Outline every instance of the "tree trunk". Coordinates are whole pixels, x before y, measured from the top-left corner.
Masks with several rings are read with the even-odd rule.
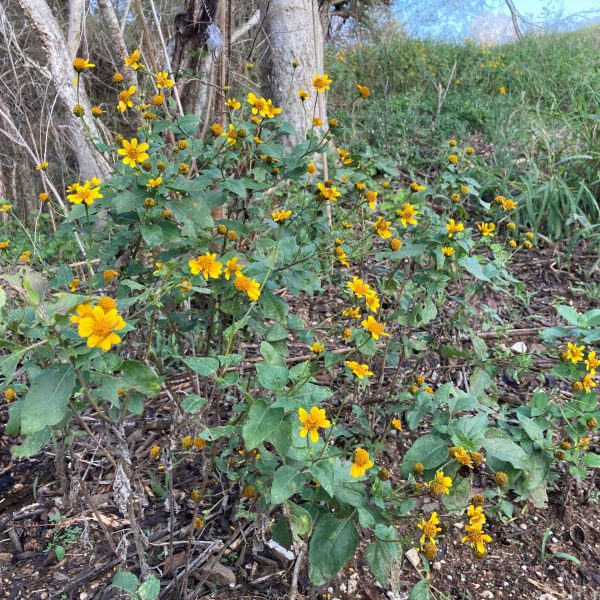
[[[68,129],[71,142],[78,162],[81,179],[89,179],[94,176],[106,178],[110,172],[107,164],[86,137],[79,120],[72,112],[73,107],[77,102],[84,107],[90,134],[94,139],[101,139],[91,114],[91,108],[84,87],[80,86],[78,98],[77,89],[71,82],[74,73],[68,51],[66,40],[51,10],[45,0],[18,0],[19,4],[39,36],[39,40],[47,55],[49,69],[52,81],[58,95],[62,101],[69,119],[69,125]]]
[[[260,0],[270,52],[270,60],[268,78],[269,89],[264,91],[273,99],[274,104],[283,108],[283,118],[294,126],[298,134],[297,139],[289,138],[286,143],[291,145],[298,140],[303,140],[312,124],[313,113],[325,122],[326,118],[325,98],[321,93],[317,96],[311,85],[315,73],[323,74],[323,35],[320,15],[316,0]],[[310,92],[311,97],[302,104],[297,92],[301,88]],[[292,60],[298,61],[299,65],[295,70],[292,66]]]
[[[67,51],[70,59],[72,60],[75,56],[79,47],[83,31],[84,15],[84,8],[85,10],[84,0],[69,0],[68,30],[67,33]]]

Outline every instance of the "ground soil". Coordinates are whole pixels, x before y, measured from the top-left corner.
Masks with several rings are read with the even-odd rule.
[[[129,520],[119,512],[112,499],[113,477],[91,440],[81,439],[66,464],[63,477],[55,469],[58,448],[50,448],[34,459],[14,461],[9,451],[16,440],[1,436],[0,449],[0,598],[105,600],[122,597],[108,584],[120,564],[119,557],[127,557],[128,568],[136,572],[134,543],[127,534]],[[424,508],[439,511],[447,530],[430,578],[435,597],[457,599],[497,598],[520,600],[592,600],[600,597],[600,489],[593,475],[581,485],[559,473],[549,492],[548,508],[540,509],[514,499],[518,510],[510,523],[489,522],[493,541],[487,557],[474,561],[468,548],[460,543],[462,521],[445,515],[441,504]],[[136,474],[150,502],[140,514],[142,527],[149,540],[147,559],[163,582],[163,596],[187,542],[193,509],[182,493],[199,480],[207,482],[207,488],[220,496],[220,505],[202,529],[200,551],[219,559],[225,568],[190,572],[191,598],[236,599],[288,598],[295,561],[286,561],[263,544],[266,524],[240,513],[239,488],[206,474],[207,458],[205,453],[179,467],[173,496],[179,505],[165,508],[165,502],[156,494],[149,477],[148,448],[157,443],[167,448],[178,436],[169,419],[170,395],[164,394],[148,407],[145,417],[131,422],[124,433],[139,460]],[[561,248],[541,250],[518,258],[515,273],[533,294],[528,304],[507,297],[487,298],[486,303],[509,316],[524,333],[506,339],[508,345],[520,340],[536,349],[538,328],[558,323],[552,303],[556,297],[581,309],[597,307],[597,302],[580,282],[589,278],[589,269],[596,258],[592,252],[579,255],[565,263]],[[396,593],[383,589],[371,578],[361,551],[333,581],[319,589],[310,586],[303,568],[299,573],[296,599],[405,600],[411,587],[421,578],[420,570],[405,558],[395,569]],[[392,471],[414,435],[403,430],[384,458]],[[534,375],[515,386],[509,380],[505,393],[516,401],[524,401],[537,381]],[[412,522],[399,526],[399,535],[414,540],[416,531]],[[85,491],[67,475],[77,470],[87,482]],[[551,558],[557,551],[575,556],[579,564],[564,558]],[[549,528],[545,559],[541,558],[542,537]],[[64,545],[67,555],[59,561],[53,547]],[[428,378],[436,380],[436,365],[429,365]],[[536,359],[542,365],[552,358],[540,352]],[[166,525],[170,517],[176,525],[171,536]],[[6,423],[6,408],[0,414],[1,423]],[[173,547],[173,560],[165,560]],[[235,587],[226,585],[235,576]]]

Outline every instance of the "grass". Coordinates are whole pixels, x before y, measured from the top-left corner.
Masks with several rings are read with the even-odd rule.
[[[556,239],[572,237],[583,230],[599,240],[600,196],[600,62],[598,38],[600,27],[591,27],[577,32],[530,37],[523,42],[487,47],[470,44],[457,45],[411,39],[398,34],[381,32],[378,43],[347,48],[341,61],[337,51],[330,53],[327,68],[336,82],[329,100],[334,111],[340,110],[344,126],[340,134],[342,142],[356,149],[368,145],[396,160],[408,176],[423,179],[436,173],[431,167],[440,148],[452,136],[465,145],[473,145],[486,162],[477,175],[482,182],[484,198],[490,199],[501,193],[519,200],[522,206],[519,217],[522,224]],[[353,85],[357,82],[368,85],[373,93],[368,101],[347,101],[357,96]]]

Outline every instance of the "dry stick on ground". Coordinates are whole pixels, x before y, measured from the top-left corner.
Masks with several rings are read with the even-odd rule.
[[[298,579],[301,567],[304,561],[304,557],[306,552],[306,545],[303,545],[300,550],[297,557],[294,567],[290,589],[288,593],[288,600],[295,600],[298,590]]]

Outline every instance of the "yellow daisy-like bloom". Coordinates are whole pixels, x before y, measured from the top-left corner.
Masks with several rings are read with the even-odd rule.
[[[365,474],[367,470],[374,466],[374,464],[370,459],[369,452],[361,448],[357,448],[354,452],[354,459],[353,464],[350,471],[351,476],[355,478],[361,477]]]
[[[341,247],[337,247],[335,250],[338,261],[344,266],[348,268],[350,267],[350,263],[347,260],[347,256],[345,250]]]
[[[318,195],[321,200],[327,200],[335,202],[341,194],[334,186],[326,187],[324,183],[318,183],[317,187],[318,189]]]
[[[378,340],[381,336],[390,337],[390,333],[384,332],[385,324],[377,322],[370,314],[365,321],[364,319],[361,323],[362,327],[366,329],[372,335],[373,339]]]
[[[248,297],[251,301],[257,301],[260,296],[260,284],[256,281],[249,278],[241,274],[238,274],[234,282],[234,286],[237,291],[246,293]]]
[[[320,74],[315,74],[312,83],[313,88],[319,93],[329,90],[331,85],[332,81],[327,74],[318,75]]]
[[[139,62],[141,54],[140,50],[136,48],[129,56],[124,59],[124,63],[129,67],[135,70],[137,70],[143,65]]]
[[[150,449],[149,454],[152,458],[156,459],[160,454],[161,450],[160,446],[156,445]]]
[[[506,94],[506,90],[505,86],[501,86],[499,89],[499,93],[502,95],[504,95]]]
[[[11,205],[9,204],[4,204],[0,205],[0,213],[6,213],[10,212],[11,208]]]
[[[588,393],[592,392],[592,388],[596,387],[596,383],[593,379],[593,374],[591,373],[587,373],[583,378],[581,382],[582,386],[586,393]]]
[[[4,241],[0,241],[0,249],[3,250],[8,248],[10,244],[9,240],[2,240]]]
[[[589,443],[591,439],[590,437],[583,437],[579,438],[575,446],[576,448],[584,450],[588,450],[589,448]]]
[[[482,506],[475,506],[472,504],[468,506],[467,515],[469,517],[471,525],[478,523],[482,525],[486,523],[486,519],[483,510]]]
[[[95,67],[96,65],[89,62],[88,58],[75,57],[72,63],[73,68],[76,72],[80,73],[88,69]]]
[[[106,312],[117,308],[117,306],[115,300],[109,297],[104,296],[106,297],[101,297],[98,301],[98,306],[102,307],[102,309]]]
[[[119,272],[113,269],[108,269],[103,272],[103,277],[105,281],[110,282],[116,278],[119,274]]]
[[[360,307],[352,307],[347,309],[343,310],[342,314],[347,317],[355,319],[359,319],[361,316],[361,311]]]
[[[400,219],[402,224],[405,228],[409,225],[417,225],[417,221],[414,217],[419,213],[412,204],[408,203],[404,203],[400,209],[396,210],[396,214]]]
[[[163,180],[162,176],[158,176],[158,177],[154,179],[150,179],[148,182],[148,186],[152,188],[156,188],[162,184]]]
[[[436,495],[445,494],[449,494],[449,491],[452,486],[452,479],[444,474],[443,470],[439,470],[434,477],[434,479],[427,484],[431,492]]]
[[[123,90],[119,92],[119,101],[117,106],[119,110],[123,113],[129,108],[133,108],[133,102],[131,98],[135,94],[136,90],[136,86],[131,85],[128,90]]]
[[[280,223],[283,222],[289,218],[292,214],[292,210],[279,209],[281,210],[272,211],[271,215],[273,219],[276,223]]]
[[[81,318],[78,324],[78,335],[83,338],[87,338],[87,346],[91,348],[98,347],[107,352],[112,346],[121,342],[121,337],[114,332],[121,330],[127,325],[116,309],[105,312],[101,306],[95,306],[92,310],[92,315]]]
[[[166,88],[170,88],[174,86],[174,80],[170,79],[168,72],[158,72],[156,75],[156,84],[157,88],[161,89]]]
[[[461,541],[463,543],[469,543],[472,548],[477,549],[475,550],[484,556],[487,551],[485,547],[485,543],[489,543],[493,540],[489,535],[484,532],[480,523],[475,523],[465,526],[466,534]]]
[[[413,181],[410,186],[410,188],[411,192],[416,193],[420,191],[424,191],[427,187],[419,184],[415,181]]]
[[[350,157],[350,152],[344,149],[338,147],[337,151],[343,164],[348,165],[352,163],[352,159]]]
[[[122,139],[122,146],[124,147],[118,150],[118,154],[124,157],[122,161],[125,165],[129,165],[131,168],[135,168],[138,163],[142,163],[149,158],[149,154],[146,152],[149,148],[149,143],[138,143],[137,137],[130,140]]]
[[[79,323],[82,318],[89,317],[92,315],[93,308],[90,304],[84,303],[86,304],[81,304],[76,307],[76,314],[71,316],[69,320],[73,323]]]
[[[49,198],[49,194],[45,192],[41,192],[40,194],[39,192],[38,198],[40,202],[46,202]]]
[[[235,276],[239,275],[244,267],[238,264],[238,257],[234,257],[226,262],[224,274],[226,280],[229,280],[231,276]]]
[[[103,198],[103,196],[100,192],[100,180],[96,178],[92,178],[92,180],[86,180],[83,186],[78,183],[73,184],[69,189],[73,192],[67,195],[68,201],[74,204],[79,204],[83,203],[89,206],[93,204],[94,200]]]
[[[590,351],[587,356],[585,363],[586,369],[594,376],[596,368],[600,366],[600,358],[596,358],[596,351]]]
[[[28,263],[31,259],[32,252],[28,250],[25,250],[19,257],[19,261],[23,262]]]
[[[307,100],[309,97],[309,92],[303,89],[299,89],[301,90],[298,90],[298,95],[299,99],[303,102]]]
[[[584,360],[584,353],[585,347],[584,345],[578,346],[572,343],[567,343],[567,350],[565,353],[565,360],[570,360],[574,364]]]
[[[217,137],[221,136],[223,133],[223,129],[220,123],[215,123],[211,125],[210,129],[214,136]]]
[[[321,428],[325,429],[330,427],[331,423],[326,417],[325,410],[317,407],[313,406],[308,413],[304,408],[299,408],[298,413],[299,420],[301,424],[300,436],[304,438],[308,435],[311,442],[316,443],[319,438],[318,430]]]
[[[402,241],[399,239],[395,238],[390,241],[390,248],[392,251],[396,251],[400,250],[402,246]]]
[[[368,295],[373,291],[369,284],[364,283],[362,279],[354,276],[352,281],[348,281],[347,284],[348,288],[352,291],[357,298],[362,298]],[[350,316],[348,315],[344,312],[345,316]]]
[[[229,126],[228,131],[223,131],[220,135],[226,138],[227,144],[232,147],[236,145],[239,140],[239,131],[235,129],[234,125],[230,123]]]
[[[314,342],[309,348],[309,350],[314,354],[318,354],[316,355],[323,353],[324,349],[324,348],[323,344],[319,342]]]
[[[391,224],[391,221],[385,221],[383,217],[379,217],[377,221],[373,225],[374,228],[378,236],[383,239],[387,239],[392,237],[392,233],[389,228]]]
[[[314,161],[310,161],[307,167],[307,173],[310,174],[315,174],[317,170],[316,167],[316,165]]]
[[[72,293],[76,292],[79,287],[81,283],[80,279],[78,278],[74,278],[69,284],[69,288]]]
[[[371,290],[365,297],[365,301],[370,311],[374,313],[378,312],[380,305],[380,301],[375,291]]]
[[[4,391],[4,398],[7,403],[9,403],[16,399],[17,395],[15,391],[11,388],[9,388]]]
[[[357,83],[356,86],[360,96],[364,99],[368,99],[370,95],[370,89],[366,86]]]
[[[241,103],[234,98],[231,98],[226,100],[225,105],[229,108],[233,110],[237,110],[241,107]]]
[[[398,431],[401,431],[402,429],[402,423],[400,419],[396,418],[395,418],[391,420],[391,423],[392,427]]]
[[[428,520],[421,518],[417,526],[423,533],[420,539],[420,544],[424,544],[427,539],[431,542],[435,542],[434,537],[443,530],[438,526],[440,523],[436,512],[433,512]]]
[[[457,164],[458,160],[458,156],[453,154],[448,157],[448,161],[449,163],[454,165]]]
[[[450,219],[448,223],[447,225],[446,223],[446,229],[448,233],[448,237],[451,238],[456,234],[461,232],[464,231],[464,225],[461,223],[456,223],[454,219]]]
[[[315,127],[319,127],[323,125],[323,121],[318,117],[314,117],[312,121],[312,125]]]
[[[476,225],[483,237],[490,237],[494,235],[495,225],[494,223],[489,223],[483,222]]]
[[[511,199],[507,199],[505,198],[501,204],[502,204],[502,208],[506,211],[514,210],[517,206],[518,203]]]
[[[193,285],[189,280],[183,280],[179,285],[178,287],[181,292],[185,294],[190,292]]]
[[[448,141],[448,145],[451,147],[456,147],[458,142],[457,141],[457,140],[453,138]]]
[[[352,372],[357,378],[362,379],[373,375],[373,372],[369,371],[369,366],[366,364],[361,364],[355,361],[346,361],[345,363]]]
[[[454,458],[460,465],[465,466],[472,468],[473,466],[473,462],[471,457],[468,451],[463,447],[459,447],[454,454]]]
[[[444,256],[448,257],[452,256],[455,252],[454,248],[448,246],[444,246],[443,248],[442,246],[442,252]]]
[[[277,115],[281,114],[282,113],[282,109],[273,105],[271,99],[267,99],[267,115],[265,115],[269,118],[273,118]]]
[[[252,107],[252,114],[259,114],[262,118],[267,117],[269,111],[269,107],[267,99],[261,97],[257,97],[254,93],[249,93],[247,97],[247,101]]]
[[[36,171],[46,171],[49,165],[48,161],[43,161],[43,162],[35,166]]]
[[[194,275],[201,273],[203,277],[207,280],[210,278],[218,279],[221,274],[223,265],[216,260],[216,253],[211,254],[207,252],[205,255],[199,256],[195,259],[191,259],[188,263],[191,273]]]

